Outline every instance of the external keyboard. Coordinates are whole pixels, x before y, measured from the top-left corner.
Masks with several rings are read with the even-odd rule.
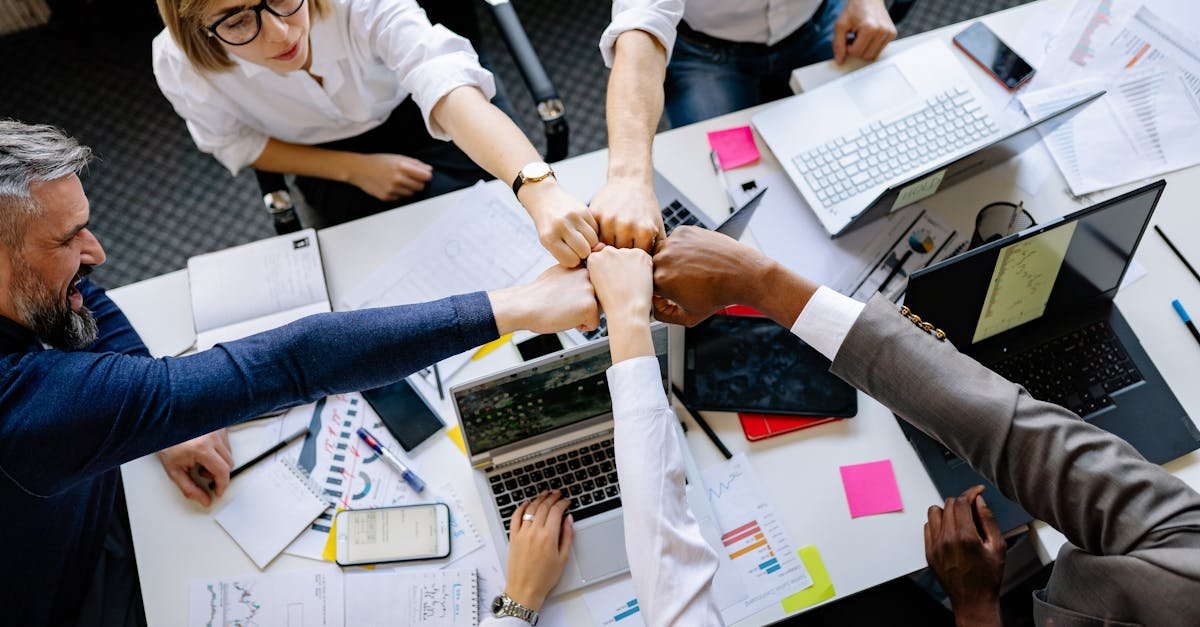
[[[823,205],[828,208],[859,193],[930,165],[998,131],[997,127],[971,93],[956,87],[928,100],[922,109],[892,120],[874,122],[846,135],[791,157],[793,162]]]
[[[511,516],[521,502],[534,497],[546,490],[559,490],[573,501],[567,511],[578,521],[620,507],[620,491],[616,469],[612,437],[600,441],[582,446],[577,449],[545,457],[516,468],[499,470],[488,477],[492,492],[507,534],[511,523]]]

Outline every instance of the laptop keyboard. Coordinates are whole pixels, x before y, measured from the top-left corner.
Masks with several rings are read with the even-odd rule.
[[[792,160],[822,204],[827,208],[866,190],[887,183],[903,174],[923,168],[1000,130],[969,91],[953,88],[927,101],[922,109],[895,120],[874,122],[848,134],[794,156]]]
[[[573,500],[567,512],[577,521],[620,507],[620,490],[617,476],[612,437],[599,442],[582,445],[577,449],[545,457],[516,468],[498,470],[488,477],[494,500],[508,535],[512,515],[521,502],[536,496],[544,490],[558,489]]]
[[[665,230],[668,236],[679,226],[693,225],[705,228],[704,224],[687,208],[678,200],[674,200],[661,210],[663,218]],[[605,315],[601,312],[599,325],[594,330],[582,332],[582,334],[588,341],[607,336],[607,327]]]

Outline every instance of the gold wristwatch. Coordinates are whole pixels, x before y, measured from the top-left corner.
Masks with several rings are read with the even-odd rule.
[[[515,196],[526,182],[538,182],[555,175],[554,171],[550,165],[541,161],[526,164],[518,173],[512,185]]]

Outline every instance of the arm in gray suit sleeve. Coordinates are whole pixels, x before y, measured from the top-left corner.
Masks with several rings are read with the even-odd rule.
[[[1129,443],[1076,417],[1066,409],[1033,399],[1028,392],[957,351],[949,341],[939,341],[910,323],[889,301],[877,296],[868,303],[838,351],[831,370],[952,450],[1033,515],[1064,533],[1071,543],[1095,555],[1129,555],[1157,563],[1163,548],[1200,548],[1200,496],[1179,479],[1141,457]],[[1200,559],[1174,560],[1158,564],[1183,576],[1200,580]]]

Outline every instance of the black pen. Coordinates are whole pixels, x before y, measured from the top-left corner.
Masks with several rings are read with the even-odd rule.
[[[1154,229],[1164,241],[1170,249],[1179,259],[1196,279],[1200,282],[1200,274],[1188,261],[1158,225],[1154,225]]]
[[[297,439],[304,436],[308,433],[308,426],[304,425],[295,432],[272,446],[252,459],[233,469],[230,473],[230,480],[250,467],[282,449]]]
[[[909,250],[902,256],[884,280],[880,285],[877,291],[881,293],[900,272],[904,264],[913,256],[913,251]]]
[[[697,410],[693,409],[686,401],[684,396],[677,386],[672,384],[671,389],[677,399],[692,416],[707,436],[726,459],[730,459],[733,455],[727,448]]]
[[[440,401],[445,399],[442,382],[438,366],[435,362],[432,367],[435,378],[436,385]]]

